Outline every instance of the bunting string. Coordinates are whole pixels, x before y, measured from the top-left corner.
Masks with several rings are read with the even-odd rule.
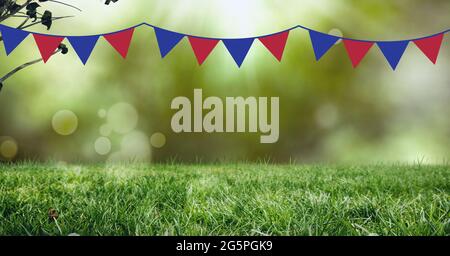
[[[148,23],[142,23],[122,30],[109,33],[84,36],[71,36],[44,34],[21,30],[0,24],[0,30],[4,43],[6,55],[11,54],[31,33],[44,62],[47,63],[64,38],[68,40],[82,63],[86,65],[98,41],[102,36],[124,59],[127,57],[135,29],[142,26],[151,27],[155,33],[161,57],[165,58],[183,39],[187,37],[199,65],[203,64],[219,43],[221,41],[239,68],[241,67],[248,53],[256,40],[260,41],[264,47],[281,63],[291,30],[302,29],[308,31],[316,61],[321,60],[332,47],[341,39],[351,63],[354,68],[358,67],[361,61],[376,44],[392,69],[396,69],[409,44],[413,43],[432,63],[436,65],[445,35],[450,32],[450,29],[439,33],[423,37],[405,40],[387,41],[377,41],[356,39],[336,36],[324,33],[299,25],[275,33],[253,37],[237,38],[223,38],[205,37],[187,34],[164,29]]]

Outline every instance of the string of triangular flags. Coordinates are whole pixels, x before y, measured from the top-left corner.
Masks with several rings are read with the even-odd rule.
[[[23,40],[32,34],[45,64],[49,60],[64,39],[68,40],[84,65],[86,64],[101,36],[125,59],[128,54],[134,31],[137,27],[146,26],[153,28],[155,32],[160,52],[162,58],[166,57],[178,44],[183,38],[187,37],[198,62],[201,66],[221,40],[239,68],[242,65],[255,40],[259,40],[280,63],[285,50],[289,35],[292,30],[300,28],[309,31],[310,38],[317,62],[340,40],[342,40],[353,67],[356,68],[375,44],[377,45],[393,70],[397,67],[409,43],[413,42],[433,64],[436,64],[444,36],[449,30],[429,36],[415,39],[395,41],[378,41],[360,40],[336,36],[319,32],[300,25],[273,34],[246,38],[212,38],[195,36],[171,31],[146,23],[141,24],[116,32],[104,34],[85,36],[66,36],[34,33],[10,27],[0,24],[0,30],[4,43],[5,50],[7,55],[14,51]]]

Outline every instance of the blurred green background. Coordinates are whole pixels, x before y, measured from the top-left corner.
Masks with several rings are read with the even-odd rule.
[[[135,159],[147,161],[255,161],[263,159],[279,162],[361,163],[404,162],[448,163],[450,155],[450,46],[447,33],[436,67],[414,45],[410,44],[396,72],[392,71],[378,48],[374,47],[357,69],[353,69],[341,42],[319,62],[315,61],[308,33],[302,30],[292,31],[282,63],[278,63],[260,42],[255,42],[242,68],[238,69],[223,45],[217,47],[203,66],[199,67],[186,38],[162,61],[153,30],[143,27],[136,30],[127,61],[123,60],[104,39],[100,40],[85,68],[74,53],[54,56],[47,65],[39,64],[21,72],[6,82],[0,96],[0,153],[2,160],[54,160],[64,162],[99,162]],[[242,37],[268,34],[299,24],[321,31],[358,39],[392,40],[416,38],[440,32],[450,27],[450,1],[393,0],[343,1],[326,0],[290,1],[233,0],[201,1],[151,1],[123,0],[106,7],[102,1],[78,0],[69,2],[81,8],[81,12],[50,3],[44,5],[56,15],[73,15],[77,17],[55,22],[50,33],[65,35],[87,35],[116,31],[145,21],[164,28],[195,35],[217,37]],[[259,134],[174,134],[169,123],[174,112],[170,108],[171,100],[178,95],[192,97],[194,88],[203,88],[204,96],[271,96],[280,97],[280,140],[275,144],[259,144]],[[31,35],[7,58],[0,43],[0,77],[22,63],[40,57]],[[31,31],[46,32],[43,26],[35,26]],[[11,25],[21,20],[13,20],[6,23]]]

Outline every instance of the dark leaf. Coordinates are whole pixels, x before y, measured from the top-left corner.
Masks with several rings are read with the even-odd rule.
[[[35,2],[33,2],[31,3],[26,6],[26,9],[32,11],[36,11],[37,8],[41,6],[37,3]]]
[[[14,4],[10,4],[7,9],[10,13],[15,13],[20,10],[21,6],[15,3]]]
[[[55,209],[51,208],[48,211],[48,217],[50,221],[52,221],[58,218],[59,216],[58,212]]]
[[[69,50],[68,49],[66,45],[64,44],[60,44],[58,48],[60,51],[61,49],[61,53],[65,55],[66,54],[67,54]]]
[[[46,10],[43,15],[41,19],[41,23],[46,26],[48,30],[51,28],[52,24],[52,13],[50,11]]]

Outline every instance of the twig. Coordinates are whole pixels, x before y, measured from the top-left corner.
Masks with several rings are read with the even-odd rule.
[[[32,23],[22,27],[19,29],[25,29],[30,27],[41,23],[41,21],[37,21],[37,22]],[[75,17],[73,16],[60,16],[62,17],[58,17],[52,18],[52,21],[63,19]]]
[[[51,2],[52,2],[67,6],[77,10],[81,12],[82,12],[82,10],[75,6],[59,1],[51,0],[48,1]]]
[[[25,29],[36,25],[42,23],[39,21],[37,22],[35,22],[28,25],[24,26],[23,25],[22,23],[21,26],[19,26],[18,29]],[[62,16],[60,17],[56,17],[52,18],[52,21],[63,19],[76,17],[74,16]],[[3,39],[1,35],[0,38],[0,42],[4,40]],[[22,27],[20,27],[22,26],[24,27]]]
[[[17,28],[17,29],[21,29],[29,20],[31,18],[27,17],[26,18]]]
[[[16,73],[28,67],[41,62],[44,60],[41,58],[39,59],[38,59],[28,62],[17,67],[13,70],[11,71],[1,78],[0,79],[0,85],[4,83],[5,81]],[[52,56],[60,52],[61,50],[62,49],[58,49],[58,50],[54,52]],[[1,91],[1,87],[0,89]]]
[[[20,11],[24,8],[33,1],[31,0],[27,0],[24,4],[20,5],[20,7],[15,11],[9,14],[4,16],[5,17],[0,17],[0,22],[2,22],[10,17],[14,15]]]
[[[23,4],[19,5],[13,12],[9,12],[4,5],[0,10],[0,23],[1,23],[9,18],[27,18],[16,28],[21,29],[25,29],[41,23],[42,21],[42,17],[37,17],[41,20],[33,22],[27,25],[27,23],[31,18],[29,14],[22,10],[35,0],[26,0]],[[16,68],[1,78],[0,79],[0,92],[4,82],[12,76],[18,72],[28,67],[41,62],[44,60],[41,58],[26,63]],[[48,0],[46,1],[61,4],[73,8],[79,11],[83,11],[75,6],[56,0]],[[75,16],[63,16],[51,18],[51,21],[74,17]],[[54,55],[61,51],[66,52],[62,50],[64,49],[59,49],[51,55]],[[108,5],[112,0],[107,0],[105,4]],[[43,16],[43,14],[37,12],[38,16]],[[4,40],[1,35],[0,37],[0,42]],[[113,2],[117,2],[117,0],[113,0]],[[14,1],[15,3],[18,1]]]

